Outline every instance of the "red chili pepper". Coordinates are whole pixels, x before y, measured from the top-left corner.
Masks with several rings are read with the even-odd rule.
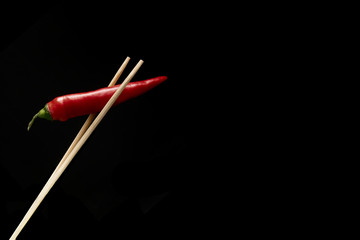
[[[32,119],[28,126],[28,131],[36,118],[43,118],[49,120],[54,120],[65,121],[74,117],[100,112],[120,85],[121,84],[111,87],[107,87],[88,92],[71,94],[57,97],[46,104],[44,108],[39,111]],[[136,97],[148,91],[161,83],[167,79],[166,75],[146,80],[134,82],[130,82],[123,91],[113,106],[117,105],[125,101]]]

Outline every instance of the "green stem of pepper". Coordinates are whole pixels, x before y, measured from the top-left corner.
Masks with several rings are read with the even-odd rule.
[[[42,119],[52,120],[52,118],[48,108],[47,103],[44,108],[43,108],[36,114],[34,116],[30,122],[29,122],[27,130],[29,131],[30,129],[33,124],[34,120],[37,118],[44,118]]]

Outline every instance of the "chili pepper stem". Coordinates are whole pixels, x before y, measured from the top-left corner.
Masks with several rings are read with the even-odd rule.
[[[31,121],[29,122],[27,130],[29,131],[34,122],[36,118],[41,118],[49,120],[53,120],[52,119],[50,112],[49,112],[47,104],[46,104],[44,108],[41,109],[38,113],[34,115]]]

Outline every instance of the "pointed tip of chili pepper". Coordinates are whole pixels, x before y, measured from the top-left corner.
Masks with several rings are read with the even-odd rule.
[[[163,81],[167,80],[168,77],[166,76],[160,76],[159,78]]]
[[[45,107],[41,109],[38,113],[34,115],[32,119],[29,123],[27,129],[29,131],[34,122],[36,118],[41,118],[49,120],[52,120],[52,118],[47,106],[46,104]]]

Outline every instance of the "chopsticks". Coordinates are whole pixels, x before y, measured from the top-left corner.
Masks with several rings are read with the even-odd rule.
[[[104,117],[120,95],[127,85],[131,80],[139,69],[143,63],[141,59],[134,68],[109,100],[102,110],[97,116],[93,122],[95,115],[91,114],[85,122],[62,159],[33,203],[14,232],[10,238],[10,240],[15,240],[31,217],[55,183],[87,140]],[[131,58],[127,57],[109,85],[114,85],[122,73],[127,64],[130,59]]]
[[[55,173],[65,160],[73,149],[77,143],[84,134],[96,116],[96,114],[90,114],[87,119],[84,123],[82,127],[79,131],[77,135],[74,139],[70,146],[64,155],[62,159],[55,170],[53,174]],[[114,86],[124,70],[128,63],[130,59],[128,56],[124,61],[123,63],[118,70],[109,84],[108,87]]]

